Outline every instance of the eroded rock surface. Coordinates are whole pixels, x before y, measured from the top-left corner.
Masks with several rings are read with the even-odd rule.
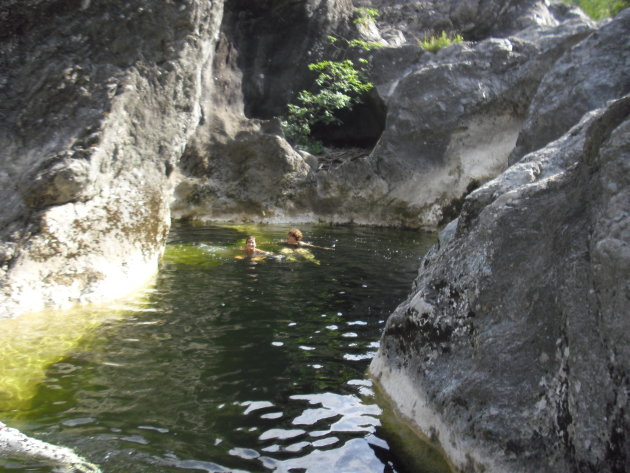
[[[338,13],[333,14],[335,2],[303,3],[301,7],[281,1],[272,3],[278,17],[298,18],[302,27],[289,29],[284,40],[308,52],[307,57],[280,64],[281,59],[272,59],[273,66],[248,59],[257,44],[243,33],[246,24],[262,30],[261,48],[273,43],[267,15],[255,22],[251,8],[242,16],[233,11],[223,20],[221,45],[215,67],[216,104],[223,110],[202,126],[188,145],[182,170],[186,178],[176,194],[176,216],[222,219],[283,220],[314,220],[433,228],[457,214],[457,203],[468,191],[504,171],[541,77],[565,51],[594,31],[595,26],[572,9],[550,9],[542,3],[531,2],[518,8],[507,1],[500,9],[503,19],[516,15],[528,29],[506,38],[454,45],[435,54],[426,52],[413,42],[370,52],[370,78],[377,87],[365,104],[343,117],[350,124],[340,130],[322,129],[317,135],[334,143],[378,142],[373,150],[368,149],[332,166],[313,157],[306,159],[307,168],[285,145],[270,153],[250,153],[245,167],[266,174],[278,161],[278,151],[284,149],[289,179],[278,178],[282,188],[270,196],[268,203],[254,185],[249,193],[245,187],[235,193],[221,190],[232,186],[217,171],[235,150],[246,148],[259,136],[261,149],[266,147],[271,135],[280,133],[275,126],[261,124],[269,115],[250,116],[259,108],[282,112],[278,105],[294,95],[304,81],[299,68],[306,72],[306,64],[339,53],[326,46],[328,34],[383,42],[378,28],[360,27],[350,21],[358,15],[343,2],[337,2]],[[446,9],[446,14],[462,19],[454,2],[430,6],[422,2],[405,2],[407,7]],[[483,7],[469,18],[485,18]],[[291,196],[284,206],[279,202],[278,195]],[[390,7],[383,6],[385,22],[390,16]],[[236,161],[245,162],[245,156],[240,151]],[[250,144],[236,145],[243,138]],[[389,27],[378,22],[383,32]],[[500,31],[497,25],[487,31]]]
[[[476,43],[464,43],[453,45],[436,53],[425,52],[417,46],[381,50],[374,54],[372,75],[377,89],[387,109],[385,128],[376,146],[367,158],[342,165],[333,171],[316,174],[319,195],[326,195],[329,201],[339,196],[337,203],[326,208],[318,208],[316,214],[325,219],[373,224],[435,227],[453,216],[452,204],[473,188],[496,176],[506,169],[529,105],[544,72],[566,51],[593,31],[592,25],[580,19],[573,19],[555,27],[536,27],[504,39],[492,38]]]
[[[630,92],[630,34],[630,9],[625,9],[613,21],[604,25],[583,41],[577,44],[563,55],[545,74],[531,103],[515,148],[510,157],[510,163],[516,162],[524,155],[559,137],[580,120],[586,112],[604,106],[607,101],[615,99]]]
[[[3,61],[0,71],[2,110],[0,117],[0,195],[4,203],[0,218],[0,318],[28,311],[107,299],[120,296],[146,282],[155,271],[170,224],[169,203],[172,187],[171,176],[188,139],[199,122],[203,77],[209,71],[223,2],[164,1],[157,4],[140,0],[110,2],[31,0],[3,2],[0,8],[0,45]]]
[[[525,472],[626,471],[630,463],[627,447],[630,418],[627,393],[630,370],[630,323],[628,315],[630,255],[630,95],[589,114],[571,131],[541,150],[532,153],[466,198],[461,215],[441,234],[440,243],[425,257],[411,295],[388,320],[378,353],[369,370],[405,415],[426,433],[437,436],[451,458],[466,472]]]

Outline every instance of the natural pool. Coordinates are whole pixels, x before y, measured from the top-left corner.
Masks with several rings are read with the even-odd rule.
[[[100,466],[104,473],[227,472],[368,473],[384,472],[435,473],[449,469],[428,445],[416,445],[417,454],[399,453],[400,428],[388,429],[389,414],[379,409],[366,370],[387,317],[407,294],[421,258],[434,240],[434,235],[414,231],[348,226],[301,226],[306,241],[323,246],[334,246],[334,250],[312,249],[310,253],[288,253],[279,258],[237,259],[247,234],[255,234],[259,247],[279,253],[282,248],[269,242],[285,239],[289,226],[195,226],[180,224],[173,227],[159,276],[142,297],[118,306],[56,315],[51,319],[26,318],[0,322],[0,420],[30,435],[52,443],[68,446]],[[50,467],[11,460],[0,460],[0,472],[49,472]]]

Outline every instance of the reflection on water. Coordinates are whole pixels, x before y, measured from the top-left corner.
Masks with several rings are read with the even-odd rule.
[[[46,371],[50,365],[57,362],[60,372],[71,373],[77,369],[74,365],[60,362],[71,352],[78,349],[94,331],[98,327],[108,321],[115,321],[132,311],[155,310],[141,307],[144,300],[137,298],[106,308],[95,308],[86,310],[45,311],[23,315],[14,319],[0,319],[0,412],[11,413],[18,413],[28,409],[41,384],[46,378]]]
[[[134,309],[115,316],[83,316],[94,325],[77,318],[78,330],[66,329],[67,318],[53,332],[67,334],[71,344],[51,342],[60,349],[40,364],[40,374],[12,372],[16,380],[31,379],[29,391],[7,396],[29,401],[2,404],[0,418],[43,440],[71,447],[109,472],[158,473],[187,470],[213,472],[411,472],[393,453],[365,370],[376,349],[386,317],[407,294],[421,257],[433,238],[419,232],[355,227],[304,226],[305,240],[321,246],[335,246],[335,250],[285,251],[278,241],[286,238],[287,226],[179,226],[174,227],[156,285]],[[255,234],[259,248],[272,252],[272,256],[238,259],[247,234]],[[4,462],[0,466],[9,472],[48,471],[42,467]],[[5,353],[10,360],[29,352],[30,340]],[[449,471],[442,465],[413,471]],[[16,333],[31,330],[21,326]]]

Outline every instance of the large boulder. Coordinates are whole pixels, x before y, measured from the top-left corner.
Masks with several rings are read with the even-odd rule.
[[[567,51],[545,74],[528,110],[522,130],[518,137],[517,144],[509,159],[510,163],[516,162],[525,154],[541,147],[559,137],[580,120],[584,113],[603,106],[608,101],[630,93],[630,9],[625,9],[614,20],[604,25],[586,39]]]
[[[265,128],[241,132],[233,139],[222,145],[216,145],[209,148],[204,160],[187,149],[182,158],[180,167],[182,174],[174,194],[175,199],[171,207],[173,217],[187,219],[241,221],[245,220],[272,221],[279,216],[292,216],[309,221],[313,218],[310,214],[304,219],[303,206],[294,198],[310,186],[310,174],[311,168],[302,155],[295,151],[279,133],[279,124],[277,132],[265,132]]]
[[[630,285],[630,95],[603,108],[587,114],[579,124],[549,146],[525,156],[520,162],[466,197],[461,215],[441,233],[439,244],[425,257],[409,298],[397,308],[386,324],[379,350],[371,365],[371,373],[396,406],[417,428],[438,439],[455,464],[465,472],[627,472],[630,462],[627,449],[630,415],[627,409],[630,368]]]
[[[58,0],[9,1],[0,5],[0,46],[3,63],[0,69],[0,94],[3,103],[0,118],[0,197],[4,203],[0,215],[0,317],[14,316],[26,311],[118,297],[146,282],[155,272],[170,224],[169,206],[173,171],[189,137],[200,120],[203,77],[209,73],[223,2],[171,1],[151,2],[144,0],[101,2]]]

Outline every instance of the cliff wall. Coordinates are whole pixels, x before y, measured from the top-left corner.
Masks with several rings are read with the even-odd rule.
[[[141,1],[99,2],[63,0],[4,1],[0,7],[1,88],[2,110],[0,117],[0,194],[4,203],[0,217],[0,318],[51,306],[58,307],[119,297],[145,283],[155,273],[169,227],[173,171],[200,118],[205,75],[210,74],[218,28],[222,15],[222,2],[151,2]]]

